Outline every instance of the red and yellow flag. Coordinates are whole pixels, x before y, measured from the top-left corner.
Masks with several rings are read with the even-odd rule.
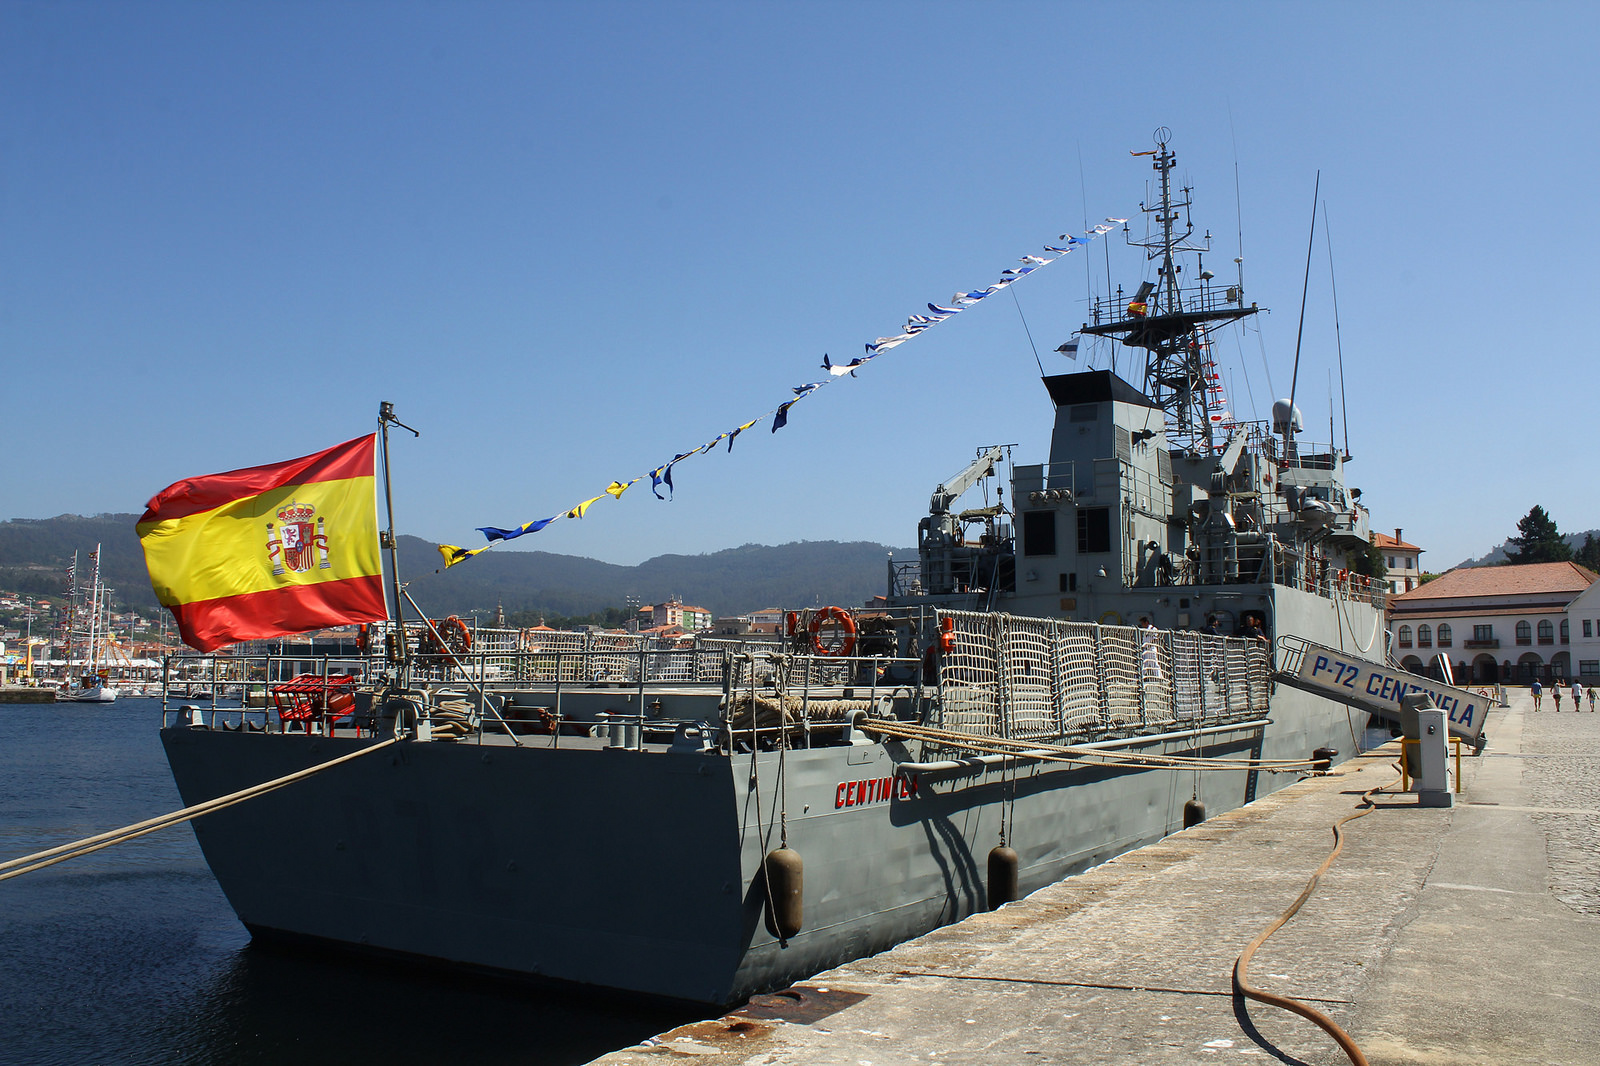
[[[137,527],[154,592],[173,613],[185,643],[205,652],[239,641],[306,632],[327,626],[386,619],[377,523],[374,433],[299,459],[179,481],[152,497]]]

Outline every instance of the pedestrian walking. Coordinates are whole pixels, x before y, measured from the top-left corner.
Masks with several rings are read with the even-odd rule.
[[[1582,712],[1582,705],[1583,689],[1580,683],[1576,680],[1574,680],[1571,687],[1571,693],[1573,701],[1573,713]]]
[[[1560,684],[1552,685],[1552,694],[1554,698],[1556,712],[1559,713],[1561,709],[1562,691]]]
[[[1542,695],[1542,686],[1536,678],[1531,684],[1530,689],[1533,700],[1535,713],[1541,709]]]
[[[1590,713],[1595,713],[1596,693],[1596,687],[1592,684],[1587,691]]]

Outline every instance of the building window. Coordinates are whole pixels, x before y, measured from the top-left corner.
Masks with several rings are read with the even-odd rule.
[[[1548,619],[1543,619],[1538,624],[1538,643],[1542,645],[1554,644],[1554,628]]]
[[[1110,518],[1109,508],[1087,508],[1078,511],[1078,552],[1082,554],[1107,553],[1111,551]]]
[[[1515,640],[1517,645],[1528,645],[1532,643],[1532,626],[1525,620],[1521,620],[1517,622],[1515,629]]]
[[[1592,622],[1588,619],[1584,619],[1582,622],[1582,636],[1585,638],[1592,638]]]
[[[1053,556],[1057,553],[1056,540],[1056,511],[1027,511],[1023,513],[1023,551],[1026,556]]]
[[[1442,623],[1438,625],[1436,633],[1438,646],[1442,648],[1447,648],[1452,646],[1452,627],[1447,623]]]
[[[1579,674],[1583,677],[1595,677],[1600,676],[1600,660],[1579,660]]]
[[[1389,556],[1387,559],[1387,567],[1393,569],[1397,568],[1396,566],[1395,557]]]
[[[1412,647],[1412,631],[1410,625],[1402,625],[1399,629],[1397,635],[1399,647]]]
[[[1417,646],[1423,648],[1428,648],[1432,646],[1432,628],[1427,624],[1420,624],[1417,630]]]
[[[1492,624],[1479,624],[1473,626],[1473,640],[1476,642],[1489,642],[1494,640]]]
[[[1570,634],[1569,621],[1563,617],[1559,624],[1559,637],[1561,645],[1570,643]]]

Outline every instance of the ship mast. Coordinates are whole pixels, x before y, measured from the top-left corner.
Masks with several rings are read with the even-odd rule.
[[[1256,314],[1258,307],[1244,304],[1242,284],[1216,289],[1201,257],[1210,247],[1211,234],[1193,238],[1191,187],[1180,187],[1175,198],[1171,173],[1177,158],[1168,148],[1172,132],[1164,126],[1154,132],[1155,151],[1137,154],[1153,156],[1152,165],[1159,177],[1160,196],[1156,205],[1140,204],[1141,211],[1153,217],[1152,236],[1140,241],[1127,236],[1129,246],[1145,249],[1147,261],[1159,261],[1156,281],[1145,280],[1130,300],[1119,287],[1117,296],[1092,304],[1093,322],[1083,324],[1082,333],[1120,338],[1125,345],[1147,349],[1144,390],[1165,415],[1169,445],[1202,455],[1219,447],[1207,390],[1217,385],[1209,348],[1208,327]],[[1182,284],[1181,254],[1194,254],[1198,260],[1198,277],[1187,287]]]

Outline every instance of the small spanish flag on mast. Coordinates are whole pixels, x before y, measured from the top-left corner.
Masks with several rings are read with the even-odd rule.
[[[328,626],[387,619],[377,521],[374,433],[291,461],[181,480],[152,497],[137,527],[153,588],[160,602],[172,611],[185,644],[205,652],[240,641],[300,633]]]

